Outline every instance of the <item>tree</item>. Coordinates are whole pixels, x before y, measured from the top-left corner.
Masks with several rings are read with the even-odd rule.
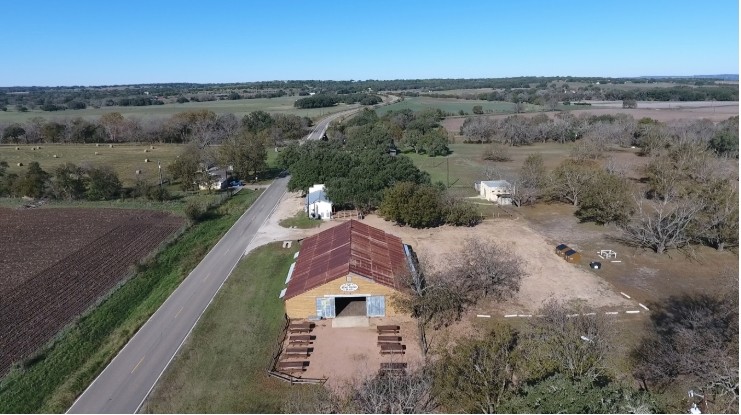
[[[180,186],[182,190],[198,190],[198,181],[203,174],[201,165],[202,151],[195,145],[187,145],[177,157],[176,160],[167,166],[168,171],[172,174],[175,179],[180,181]]]
[[[536,312],[539,317],[529,320],[528,330],[523,331],[523,348],[528,351],[528,357],[523,366],[522,376],[526,380],[534,381],[541,380],[558,373],[565,375],[568,379],[594,382],[608,375],[607,363],[613,349],[615,329],[612,323],[601,314],[588,315],[582,308],[567,306],[554,300],[549,300]]]
[[[111,167],[107,166],[100,166],[102,167],[91,168],[87,170],[88,180],[88,185],[86,195],[89,200],[108,200],[118,197],[121,192],[122,186],[118,177]]]
[[[384,192],[383,200],[378,208],[380,213],[386,220],[393,220],[401,225],[408,225],[414,228],[426,228],[440,226],[444,221],[444,213],[441,198],[440,190],[430,185],[418,185],[412,182],[400,182]]]
[[[515,253],[491,240],[469,239],[464,243],[461,252],[449,256],[448,263],[452,265],[447,272],[459,281],[467,290],[480,293],[484,296],[499,301],[519,291],[521,281],[525,274],[521,258]]]
[[[20,137],[25,135],[26,131],[21,125],[17,123],[13,123],[6,127],[3,131],[2,137],[4,141],[9,142],[17,143]]]
[[[581,197],[584,193],[593,175],[599,172],[599,166],[595,163],[590,161],[569,159],[565,159],[553,172],[552,179],[552,194],[555,199],[562,200],[570,203],[574,206],[578,206]]]
[[[633,109],[637,108],[637,101],[634,99],[623,99],[622,103],[622,107],[625,109]]]
[[[692,227],[699,214],[703,211],[705,204],[700,198],[682,199],[675,204],[657,204],[643,201],[637,202],[638,211],[637,218],[630,222],[622,225],[623,235],[619,238],[627,245],[651,249],[658,253],[662,253],[671,248],[680,248],[689,244],[693,239]]]
[[[635,209],[634,201],[629,183],[626,179],[601,171],[589,181],[581,198],[576,216],[583,221],[593,221],[600,224],[614,223],[623,224],[629,221]]]
[[[542,156],[538,153],[528,155],[522,166],[518,177],[512,181],[512,202],[518,207],[535,203],[540,196],[547,184],[548,179],[544,165]]]
[[[703,210],[698,217],[698,224],[695,231],[697,239],[715,248],[719,251],[723,251],[725,247],[733,247],[738,246],[739,234],[739,215],[738,192],[724,180],[715,180],[704,187],[700,194],[706,199]]]
[[[249,131],[256,134],[261,131],[269,128],[273,125],[274,121],[270,114],[264,111],[254,111],[242,117],[242,126],[246,128]]]
[[[508,147],[497,143],[489,146],[483,153],[482,158],[486,160],[498,162],[502,162],[511,161],[512,159],[509,152]]]
[[[379,414],[383,413],[404,414],[430,413],[436,409],[437,404],[433,390],[433,382],[431,374],[423,367],[422,369],[410,372],[383,374],[379,373],[375,376],[365,379],[356,384],[349,393],[351,413],[374,413]]]
[[[475,114],[480,115],[484,113],[482,106],[478,105],[477,105],[475,106],[474,106],[472,111],[474,115]]]
[[[500,324],[481,339],[465,339],[460,341],[453,350],[444,354],[437,366],[435,373],[435,391],[441,402],[450,412],[481,413],[491,414],[498,413],[501,405],[511,394],[515,386],[515,375],[519,361],[517,334],[507,325]]]
[[[235,174],[239,177],[251,177],[256,176],[266,168],[267,152],[264,141],[254,134],[248,131],[245,131],[240,134],[225,141],[220,150],[220,159],[223,165],[231,165]]]
[[[34,161],[30,163],[25,173],[17,178],[14,182],[14,188],[12,192],[17,195],[35,198],[39,198],[44,195],[46,183],[50,175],[40,167],[39,163]]]
[[[71,163],[66,163],[54,169],[49,185],[49,193],[54,197],[58,199],[73,200],[81,199],[85,196],[86,184],[85,170]]]
[[[126,127],[126,121],[123,116],[123,115],[118,112],[112,112],[101,115],[99,122],[111,142],[117,142],[122,133]]]
[[[650,331],[630,354],[634,364],[634,376],[643,383],[644,388],[662,391],[673,385],[680,386],[684,390],[693,388],[699,393],[712,396],[711,412],[738,413],[739,388],[738,343],[738,271],[734,270],[728,277],[728,284],[723,286],[725,292],[720,294],[702,294],[673,296],[652,307]]]

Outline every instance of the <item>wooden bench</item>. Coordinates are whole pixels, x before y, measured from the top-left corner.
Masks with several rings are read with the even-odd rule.
[[[377,328],[378,333],[398,333],[400,329],[400,326],[396,325],[378,325]]]
[[[387,336],[379,335],[378,338],[378,342],[400,342],[402,341],[402,337],[398,336]]]
[[[290,325],[288,330],[292,333],[302,333],[302,332],[306,333],[310,333],[312,330],[312,326],[309,324],[304,324],[298,325]]]
[[[312,336],[308,335],[297,335],[295,336],[289,336],[289,344],[310,344],[312,341]]]
[[[397,343],[385,343],[380,345],[381,348],[380,353],[383,354],[405,354],[405,345]]]
[[[300,356],[309,357],[311,348],[309,347],[289,347],[285,349],[284,354],[287,357],[291,357]]]
[[[283,371],[289,371],[287,372],[298,371],[305,371],[306,367],[309,362],[307,361],[281,361],[276,365],[276,369]]]
[[[407,363],[401,362],[382,362],[380,366],[380,370],[383,371],[402,371],[406,370],[407,366]]]

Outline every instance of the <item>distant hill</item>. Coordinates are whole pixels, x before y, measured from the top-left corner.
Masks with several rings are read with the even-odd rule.
[[[710,79],[714,79],[728,81],[739,81],[739,74],[718,74],[716,75],[698,75],[676,76],[641,76],[637,78],[667,79],[687,79],[691,78]]]

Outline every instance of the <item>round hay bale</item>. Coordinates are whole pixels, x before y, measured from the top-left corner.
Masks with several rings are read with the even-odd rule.
[[[98,143],[96,143],[96,147],[100,147],[100,144]]]
[[[134,172],[138,175],[139,175],[143,172],[141,170],[137,170]]]
[[[152,149],[156,148],[154,146],[150,146],[150,149],[154,150]]]
[[[113,144],[109,144],[109,148],[113,148],[114,147]]]
[[[144,149],[144,153],[146,153],[150,151],[148,149]]]
[[[146,163],[150,162],[151,161],[147,158],[145,158],[144,161]]]
[[[56,155],[53,155],[53,158],[58,158],[58,155],[54,154]]]
[[[17,163],[18,168],[19,167],[22,167],[23,165],[23,163],[19,163],[21,162]]]
[[[98,153],[96,150],[95,155],[99,155],[99,151]]]
[[[32,151],[35,151],[36,149],[36,147],[32,147]]]
[[[15,150],[20,150],[20,148],[19,147],[15,147]]]

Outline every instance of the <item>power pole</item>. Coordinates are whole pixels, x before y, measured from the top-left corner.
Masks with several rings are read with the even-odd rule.
[[[158,162],[159,178],[159,185],[161,189],[163,182],[162,176],[161,165],[161,164],[159,159],[158,158]]]
[[[450,187],[449,178],[449,158],[450,157],[446,156],[446,181],[448,189]]]

